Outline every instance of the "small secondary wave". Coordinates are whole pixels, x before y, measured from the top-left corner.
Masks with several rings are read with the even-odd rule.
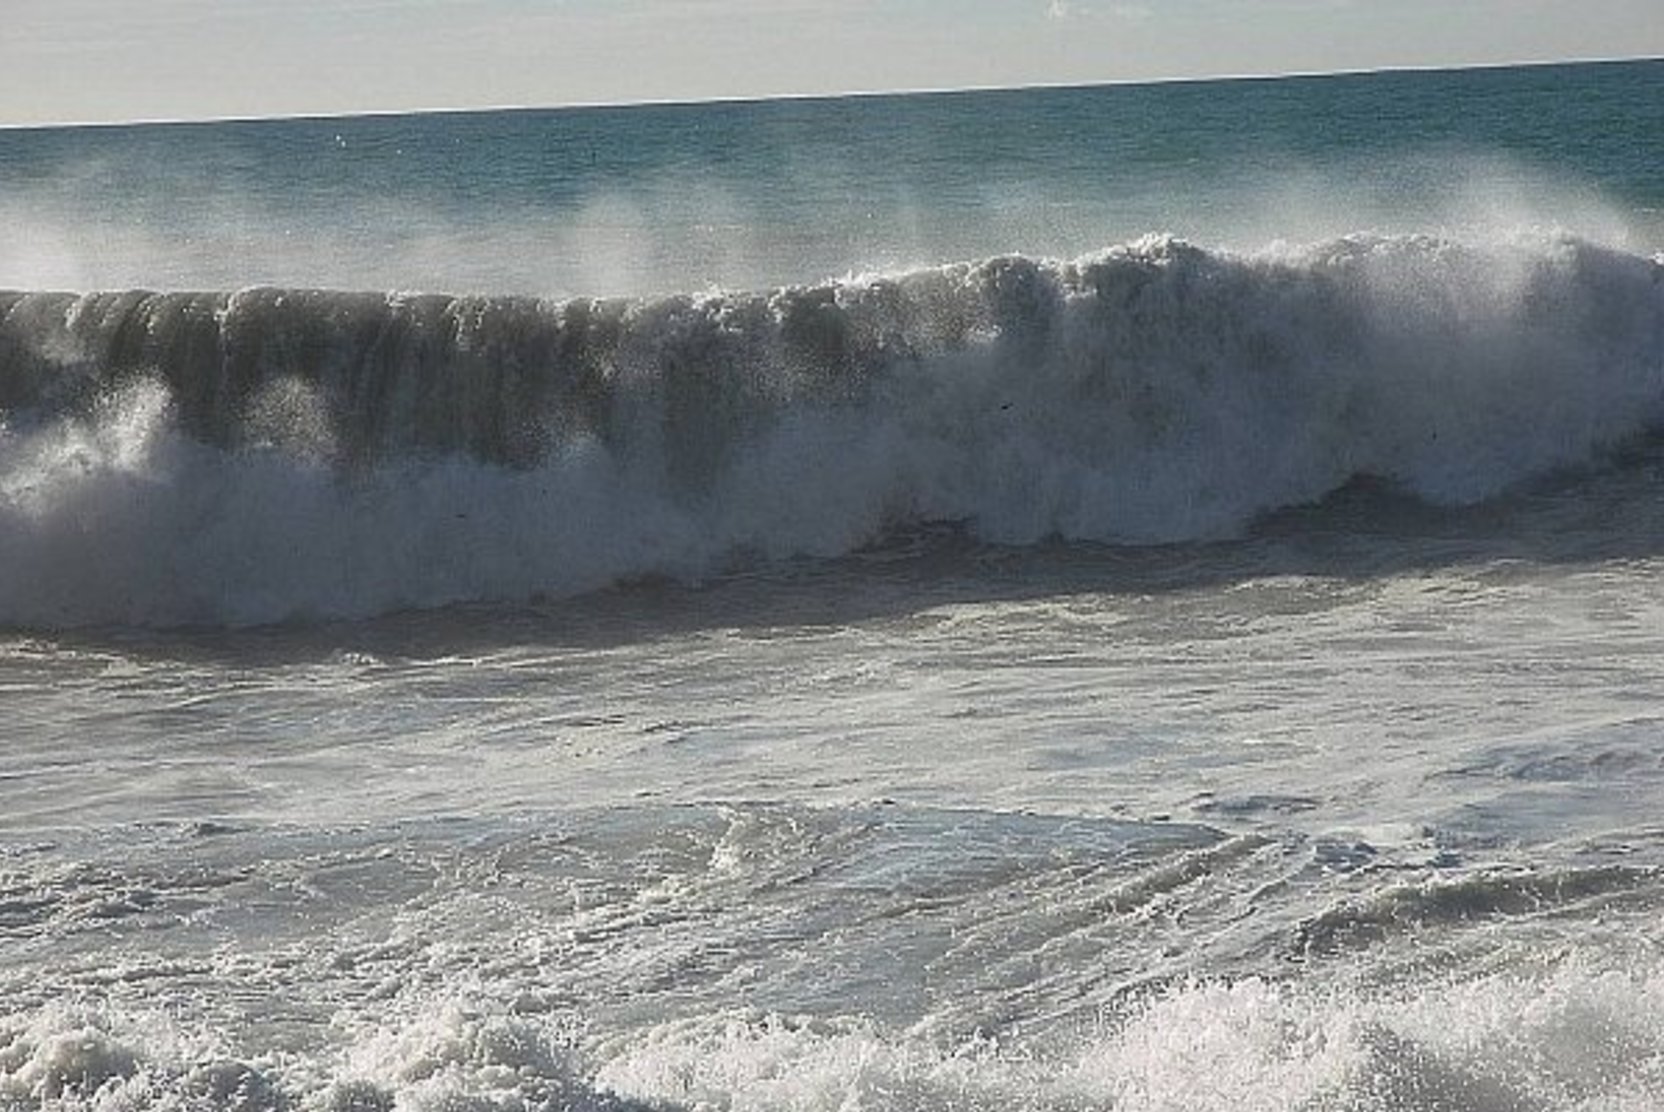
[[[964,521],[983,539],[1018,544],[1052,536],[1139,543],[1232,535],[1267,510],[1314,501],[1359,476],[1381,477],[1433,502],[1471,502],[1664,426],[1664,263],[1555,233],[1477,241],[1433,236],[1358,236],[1241,256],[1154,236],[1069,263],[1013,257],[759,293],[569,301],[260,289],[226,293],[0,293],[0,622],[15,624],[251,622],[574,592],[642,574],[701,575],[737,556],[837,555],[919,522]]]
[[[595,1037],[578,1016],[528,995],[506,1007],[486,1000],[398,1000],[327,1025],[330,1042],[303,1051],[248,1053],[223,1036],[121,1008],[59,1005],[0,1019],[0,1100],[12,1107],[155,1109],[328,1110],[567,1108],[580,1112],[884,1108],[902,1111],[1113,1108],[1141,1112],[1290,1108],[1433,1112],[1651,1108],[1659,1101],[1664,984],[1653,966],[1615,973],[1564,957],[1545,970],[1493,974],[1467,982],[1425,979],[1398,989],[1249,979],[1181,984],[1133,1004],[1079,1037],[973,1038],[954,1046],[857,1018],[788,1016],[736,1008]]]

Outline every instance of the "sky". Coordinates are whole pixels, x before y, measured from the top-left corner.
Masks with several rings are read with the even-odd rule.
[[[885,90],[1095,82],[1664,55],[1664,0],[0,0],[0,124],[178,119],[788,95]]]

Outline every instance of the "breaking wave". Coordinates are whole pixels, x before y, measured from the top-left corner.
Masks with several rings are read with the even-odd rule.
[[[340,1018],[330,1032],[342,1041],[310,1052],[239,1054],[220,1037],[157,1017],[95,1007],[52,1006],[29,1016],[0,1017],[0,1103],[16,1108],[315,1110],[567,1109],[594,1112],[881,1108],[904,1111],[1110,1108],[1152,1112],[1298,1108],[1342,1112],[1537,1112],[1550,1109],[1637,1109],[1657,1107],[1664,994],[1656,968],[1617,972],[1565,960],[1533,975],[1493,974],[1467,983],[1421,984],[1418,991],[1346,990],[1254,979],[1178,985],[1136,1003],[1090,1032],[1011,1045],[987,1036],[948,1046],[860,1019],[784,1016],[739,1009],[658,1024],[581,1049],[582,1017],[458,1001],[431,1003],[417,1015],[395,1006],[378,1018]]]
[[[230,623],[361,615],[468,600],[573,593],[641,575],[699,576],[736,560],[844,553],[919,523],[960,521],[985,540],[1019,544],[1054,537],[1137,544],[1233,535],[1270,510],[1314,501],[1361,476],[1380,477],[1429,502],[1471,503],[1664,427],[1664,263],[1558,233],[1488,238],[1364,235],[1243,255],[1153,236],[1071,262],[1012,257],[751,294],[711,293],[652,300],[545,300],[261,289],[214,293],[0,293],[0,623],[16,625]]]

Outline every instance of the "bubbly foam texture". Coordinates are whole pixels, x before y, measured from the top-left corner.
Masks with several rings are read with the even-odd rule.
[[[1580,465],[1664,423],[1664,263],[1564,235],[1533,232],[1473,238],[1357,236],[1238,255],[1155,236],[1069,263],[1012,257],[749,295],[716,293],[643,301],[496,299],[261,290],[216,294],[0,294],[0,623],[52,626],[86,623],[246,623],[578,592],[642,574],[697,578],[739,559],[841,554],[921,522],[959,521],[987,540],[1021,545],[1053,536],[1130,544],[1230,536],[1269,510],[1315,501],[1360,475],[1384,478],[1431,502],[1471,503],[1558,468]]]
[[[164,1016],[133,1016],[87,1006],[58,1006],[0,1021],[0,1101],[77,1109],[415,1109],[480,1108],[819,1110],[878,1107],[901,1110],[1112,1107],[1137,1112],[1277,1111],[1293,1108],[1434,1112],[1455,1109],[1640,1110],[1664,1098],[1664,982],[1648,967],[1618,971],[1565,959],[1553,967],[1399,990],[1250,980],[1183,984],[1150,996],[1086,1032],[1038,1038],[977,1036],[952,1045],[856,1019],[795,1017],[734,1011],[587,1038],[575,1017],[462,999],[395,1002],[375,1020],[344,1015],[331,1029],[332,1042],[307,1053],[275,1052],[238,1057],[219,1034],[187,1030]]]
[[[1465,984],[1431,985],[1416,994],[1306,987],[1257,979],[1183,985],[1150,997],[1093,1033],[1036,1047],[982,1037],[951,1049],[888,1039],[867,1025],[734,1017],[659,1029],[602,1068],[597,1081],[609,1089],[644,1099],[665,1099],[678,1092],[693,1107],[740,1109],[860,1107],[1001,1109],[1016,1105],[1053,1109],[1105,1107],[1150,1112],[1293,1108],[1378,1110],[1640,1108],[1657,1099],[1661,1046],[1653,1026],[1663,1000],[1654,979],[1567,965],[1543,977],[1496,976]]]

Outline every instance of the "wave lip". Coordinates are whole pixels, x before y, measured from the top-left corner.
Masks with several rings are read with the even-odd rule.
[[[742,552],[766,556],[845,553],[900,525],[963,520],[984,539],[1021,544],[1052,536],[1136,544],[1230,535],[1267,510],[1314,501],[1359,476],[1383,477],[1432,502],[1474,502],[1664,426],[1664,263],[1555,233],[1483,239],[1360,235],[1244,256],[1153,236],[1068,263],[1017,256],[749,294],[714,293],[649,300],[547,300],[265,289],[215,293],[0,293],[0,519],[0,562],[17,588],[0,587],[0,622],[259,621],[582,590],[636,574],[698,575]]]

